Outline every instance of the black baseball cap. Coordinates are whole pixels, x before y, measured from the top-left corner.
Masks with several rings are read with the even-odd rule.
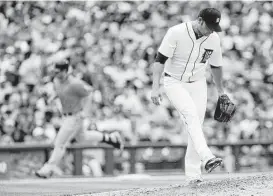
[[[199,17],[201,17],[205,22],[208,27],[209,28],[214,31],[217,32],[221,32],[222,30],[219,24],[221,19],[221,15],[220,11],[214,8],[206,8],[202,10],[201,10],[198,16]]]

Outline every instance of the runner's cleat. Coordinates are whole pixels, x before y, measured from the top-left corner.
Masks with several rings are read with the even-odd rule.
[[[117,149],[121,150],[122,151],[124,147],[124,143],[121,136],[119,132],[115,132],[111,133],[104,133],[103,137],[103,141],[101,141],[112,146]]]
[[[37,177],[46,179],[52,177],[54,173],[55,174],[62,175],[62,171],[56,166],[52,164],[46,163],[42,168],[37,171],[35,171],[35,174]]]

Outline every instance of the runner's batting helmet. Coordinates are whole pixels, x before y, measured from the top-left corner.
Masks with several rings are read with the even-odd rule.
[[[68,70],[69,68],[69,61],[67,60],[63,60],[61,61],[56,63],[55,65],[55,69],[59,71]]]

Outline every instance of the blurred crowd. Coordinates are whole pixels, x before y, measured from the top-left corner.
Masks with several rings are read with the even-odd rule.
[[[238,105],[238,110],[232,122],[224,125],[213,120],[213,114],[217,98],[217,94],[208,69],[208,103],[204,130],[209,142],[237,142],[243,140],[272,140],[273,99],[270,98],[273,91],[273,52],[272,48],[273,2],[265,2],[240,1],[232,2],[184,2],[166,1],[98,2],[94,1],[82,2],[56,2],[0,2],[0,60],[0,128],[1,132],[0,143],[27,142],[52,142],[60,126],[61,118],[57,105],[47,103],[49,97],[52,92],[52,88],[48,82],[53,63],[65,58],[69,58],[75,76],[81,78],[93,87],[92,104],[87,112],[89,116],[86,120],[86,129],[97,129],[107,131],[117,130],[122,132],[126,140],[133,144],[143,141],[163,141],[175,144],[187,143],[187,134],[183,131],[184,125],[176,111],[165,96],[161,106],[154,106],[150,100],[152,73],[151,66],[162,39],[168,28],[179,23],[195,19],[200,9],[207,7],[215,7],[221,10],[222,16],[221,25],[223,30],[220,34],[224,61],[224,74],[226,91]]]

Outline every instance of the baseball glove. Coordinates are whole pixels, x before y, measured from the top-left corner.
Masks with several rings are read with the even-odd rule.
[[[223,95],[221,95],[218,99],[214,115],[214,119],[220,122],[229,122],[235,113],[236,109],[236,107],[234,103],[232,103],[228,96],[225,94]]]

